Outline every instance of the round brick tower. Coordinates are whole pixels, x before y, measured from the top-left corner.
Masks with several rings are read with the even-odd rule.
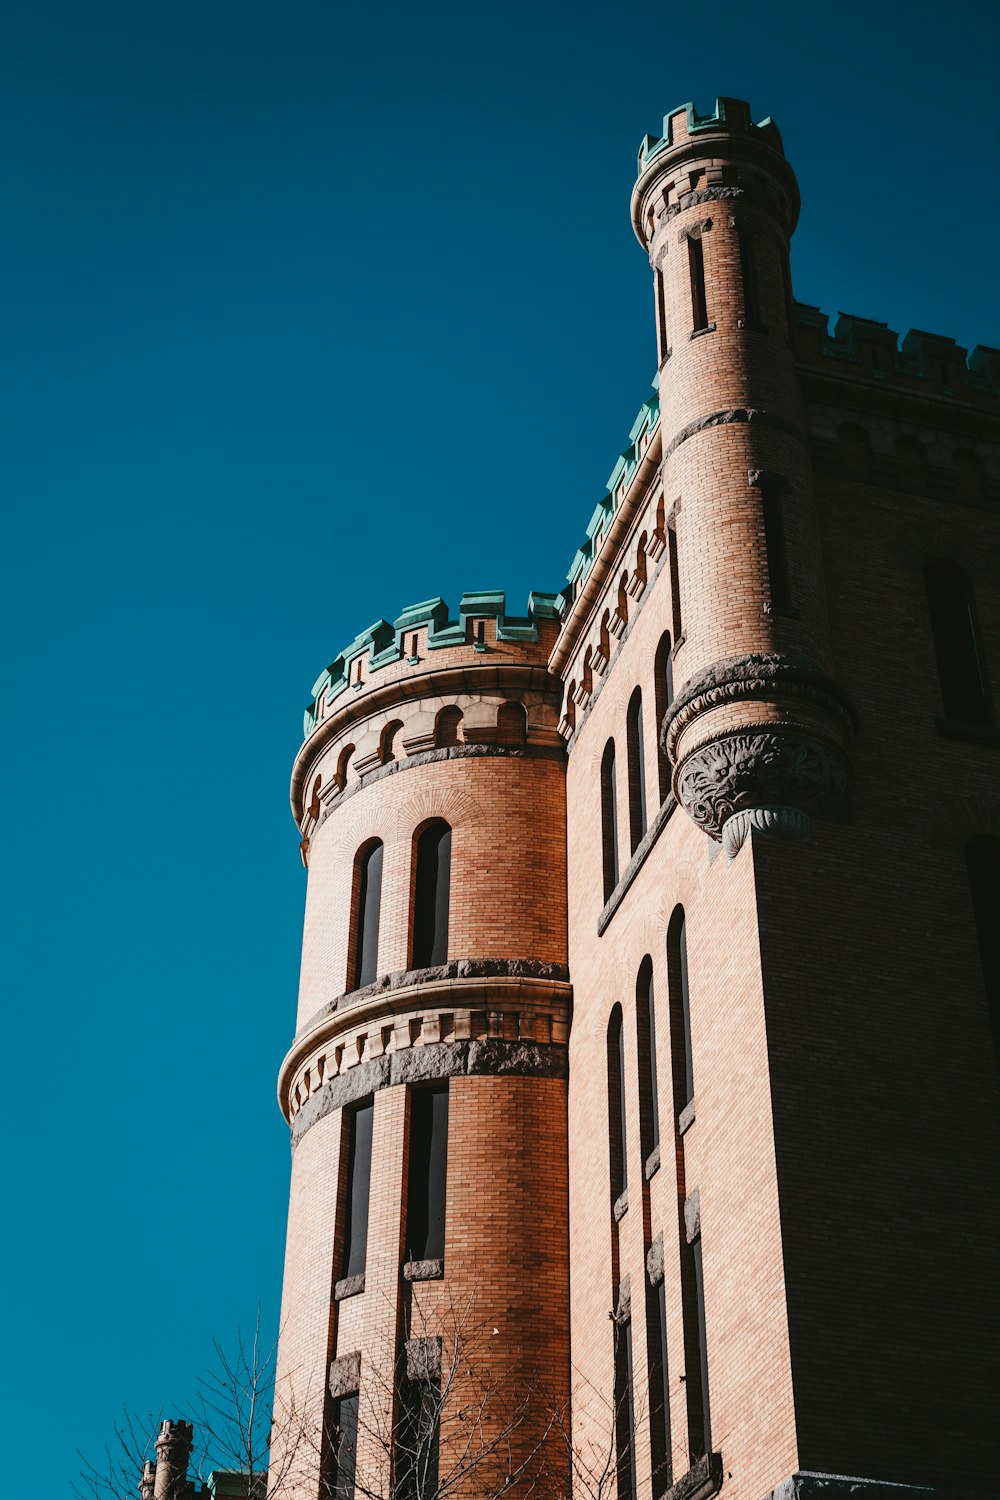
[[[793,361],[788,253],[799,205],[797,184],[772,121],[754,124],[744,102],[721,98],[713,115],[699,118],[689,104],[666,117],[662,139],[645,138],[632,200],[632,223],[654,269],[657,289],[664,497],[674,531],[680,587],[681,643],[675,647],[674,681],[679,690],[662,724],[662,744],[671,764],[674,794],[693,820],[734,854],[750,829],[808,839],[811,814],[835,811],[846,790],[851,711],[831,677],[831,650],[802,399]]]
[[[292,802],[309,871],[297,1034],[280,1070],[279,1101],[292,1131],[293,1159],[270,1483],[282,1496],[319,1497],[377,1491],[407,1493],[407,1467],[473,1460],[457,1493],[482,1492],[489,1470],[560,1461],[538,1447],[548,1413],[568,1397],[567,1050],[571,997],[566,960],[564,753],[557,729],[560,685],[546,666],[557,629],[557,599],[532,594],[526,618],[507,618],[502,594],[464,594],[456,623],[438,598],[359,635],[317,683],[292,781]],[[482,1428],[468,1447],[471,1418]]]

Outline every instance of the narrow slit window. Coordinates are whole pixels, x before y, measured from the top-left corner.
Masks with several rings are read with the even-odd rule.
[[[363,847],[356,859],[355,874],[355,901],[353,959],[350,988],[358,989],[374,981],[377,975],[382,877],[384,847],[381,841],[375,841]]]
[[[667,532],[669,574],[670,578],[672,624],[675,644],[680,642],[682,635],[681,601],[679,577],[679,563],[676,530],[675,525],[668,525]]]
[[[671,770],[669,761],[661,743],[663,721],[673,699],[672,640],[670,632],[664,632],[659,641],[654,661],[654,680],[657,744],[658,787],[661,804],[665,801],[671,790]]]
[[[679,1115],[694,1097],[693,1061],[691,1039],[691,1025],[685,914],[682,907],[676,907],[668,931],[668,972],[672,1075],[672,1084],[675,1114]]]
[[[1000,913],[1000,839],[985,837],[971,841],[966,850],[966,856],[973,910],[993,1041],[997,1059],[1000,1064],[1000,925],[997,918]]]
[[[711,1450],[711,1439],[702,1246],[700,1235],[689,1245],[684,1237],[682,1223],[682,1307],[684,1323],[685,1383],[687,1401],[688,1445],[692,1464]]]
[[[672,1450],[669,1402],[665,1280],[661,1277],[658,1285],[646,1288],[647,1364],[649,1387],[650,1440],[653,1496],[660,1497],[672,1484]]]
[[[934,560],[925,568],[925,582],[943,706],[947,718],[980,726],[994,723],[971,584],[965,570],[946,560]]]
[[[644,748],[644,733],[641,689],[637,687],[632,694],[627,711],[627,740],[630,842],[631,852],[634,854],[647,830],[647,817]]]
[[[638,1052],[641,1151],[644,1163],[660,1143],[657,1086],[657,1069],[653,971],[651,957],[647,955],[640,966],[636,988],[636,1009]]]
[[[415,840],[415,865],[412,937],[412,968],[420,968],[447,963],[449,933],[452,829],[444,821],[436,820],[422,829]]]
[[[345,1220],[343,1242],[342,1277],[351,1277],[365,1273],[369,1212],[374,1103],[370,1100],[344,1112],[344,1122],[348,1134],[345,1181],[343,1200]]]
[[[693,332],[705,331],[708,327],[708,319],[703,244],[701,238],[689,237],[687,241],[688,249],[692,304]]]
[[[412,1090],[410,1101],[409,1160],[406,1229],[406,1261],[440,1260],[444,1258],[449,1096],[446,1086]]]
[[[659,362],[662,366],[669,354],[667,337],[667,328],[664,278],[661,270],[655,270],[654,275],[655,298],[656,304],[656,321]]]
[[[355,1393],[340,1398],[333,1404],[331,1416],[333,1429],[331,1435],[331,1469],[324,1493],[328,1493],[332,1500],[355,1500],[356,1461],[359,1409],[359,1394]]]
[[[612,1207],[628,1188],[624,1053],[623,1038],[623,1015],[621,1006],[616,1004],[612,1010],[608,1028],[607,1041],[608,1113],[610,1189]]]
[[[772,610],[789,610],[792,606],[791,591],[784,520],[784,505],[782,496],[775,488],[767,488],[762,491],[761,498],[770,599]]]
[[[615,1325],[615,1427],[616,1449],[616,1482],[617,1500],[636,1500],[635,1408],[633,1387],[632,1333],[631,1320]]]
[[[604,902],[609,899],[617,885],[619,876],[617,808],[616,761],[614,739],[609,739],[605,748],[601,768],[601,799],[603,874]]]
[[[400,1381],[398,1425],[396,1431],[393,1500],[429,1500],[438,1492],[441,1395],[440,1386],[431,1380],[408,1380],[404,1378]]]

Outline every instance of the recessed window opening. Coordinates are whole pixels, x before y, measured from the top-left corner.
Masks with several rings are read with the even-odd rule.
[[[451,827],[442,820],[435,820],[423,828],[416,837],[412,934],[412,968],[420,968],[447,963],[450,905],[451,859]]]
[[[787,610],[792,606],[790,577],[788,562],[784,518],[783,497],[774,486],[763,488],[761,498],[770,599],[772,609]]]
[[[357,989],[371,983],[377,976],[382,876],[384,847],[381,841],[375,840],[363,846],[355,860],[355,899],[353,957],[350,988]]]
[[[614,1324],[615,1350],[615,1378],[616,1500],[636,1500],[635,1408],[633,1386],[632,1335],[631,1319],[621,1324]]]
[[[652,958],[646,954],[640,966],[636,987],[636,1018],[637,1024],[641,1152],[644,1163],[659,1144],[660,1136],[659,1127],[655,1013]]]
[[[600,652],[606,664],[610,659],[610,630],[609,626],[610,618],[610,611],[606,609],[601,618],[599,633]]]
[[[683,1237],[681,1286],[684,1327],[685,1365],[688,1429],[688,1446],[692,1465],[711,1449],[711,1439],[702,1246],[700,1233],[691,1245]]]
[[[497,744],[512,746],[525,744],[527,739],[527,712],[522,704],[510,701],[505,703],[499,708],[497,718]]]
[[[705,331],[708,327],[708,318],[703,245],[701,237],[687,237],[688,251],[692,304],[693,332]]]
[[[972,724],[989,725],[993,723],[993,712],[988,687],[971,583],[965,571],[957,565],[945,560],[933,560],[925,568],[925,582],[944,713],[948,718]]]
[[[663,721],[673,698],[672,639],[669,632],[664,632],[658,643],[654,663],[655,712],[656,716],[658,784],[661,805],[665,801],[671,790],[671,773],[669,760],[660,743]]]
[[[653,1496],[660,1497],[672,1484],[672,1447],[670,1421],[666,1321],[665,1279],[661,1277],[657,1286],[646,1289],[647,1364],[649,1387],[650,1440]]]
[[[607,1037],[608,1114],[610,1185],[612,1207],[626,1190],[628,1185],[624,1055],[622,1006],[615,1004],[610,1015]]]
[[[614,740],[609,738],[603,755],[601,769],[601,813],[604,901],[608,900],[616,887],[619,876],[618,849],[616,762]]]
[[[647,830],[647,814],[645,781],[644,732],[641,689],[637,687],[632,694],[627,711],[627,742],[630,838],[631,852],[635,853]]]
[[[343,1239],[342,1276],[351,1277],[362,1274],[366,1268],[370,1191],[374,1103],[370,1100],[343,1112],[344,1128],[347,1133],[345,1182],[342,1202],[345,1217]]]
[[[437,747],[453,747],[462,742],[463,712],[457,705],[450,705],[441,709],[438,714],[435,725],[435,743]]]
[[[444,1258],[449,1096],[448,1086],[412,1089],[410,1094],[409,1159],[405,1248],[407,1262]]]
[[[346,785],[350,763],[356,747],[351,743],[342,748],[338,758],[336,777],[336,783],[342,791]]]
[[[679,905],[672,915],[668,930],[667,948],[672,1075],[675,1114],[679,1115],[694,1097],[694,1090],[689,987],[685,913]]]
[[[655,270],[654,275],[654,285],[656,308],[656,318],[657,342],[659,361],[661,365],[667,357],[669,352],[667,334],[667,323],[664,278],[661,270]]]
[[[331,1411],[332,1431],[330,1435],[330,1447],[331,1469],[324,1492],[334,1500],[355,1500],[356,1459],[359,1410],[359,1396],[357,1392],[343,1397],[333,1403]]]
[[[401,721],[396,720],[389,723],[385,726],[380,737],[380,759],[382,764],[389,764],[397,758],[396,742],[399,733],[403,727]]]
[[[971,841],[965,850],[973,910],[993,1041],[997,1060],[1000,1065],[1000,919],[1000,839],[983,837]]]
[[[627,596],[628,574],[626,570],[621,576],[618,587],[617,596],[617,612],[623,624],[628,622],[628,594]]]
[[[418,634],[412,634],[410,652],[411,657],[416,657],[418,654]]]
[[[485,644],[485,632],[486,624],[485,620],[477,620],[475,629],[476,633],[475,638],[478,644]]]
[[[394,1500],[431,1500],[438,1492],[441,1397],[440,1384],[432,1380],[408,1380],[404,1376],[399,1383],[399,1417],[396,1435]]]
[[[679,578],[679,562],[676,529],[674,525],[667,524],[668,565],[670,579],[672,624],[675,643],[679,643],[682,636],[681,605]]]
[[[355,668],[355,682],[359,684],[362,680],[362,673],[363,663],[362,658],[359,657],[356,661]]]

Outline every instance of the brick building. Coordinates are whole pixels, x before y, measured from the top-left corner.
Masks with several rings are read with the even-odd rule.
[[[535,594],[516,618],[500,593],[464,594],[456,617],[435,598],[364,630],[316,682],[291,791],[309,872],[298,1026],[278,1084],[294,1145],[274,1456],[283,1496],[426,1495],[451,1475],[450,1495],[528,1493],[700,1500],[722,1488],[728,1498],[996,1488],[998,1125],[1000,742],[989,682],[1000,683],[1000,355],[851,318],[836,323],[792,298],[788,258],[799,194],[776,127],[727,98],[707,117],[681,107],[640,150],[631,221],[652,268],[660,368],[559,595]]]

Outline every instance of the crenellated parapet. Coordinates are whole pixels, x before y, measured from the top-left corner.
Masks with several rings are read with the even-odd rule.
[[[888,324],[839,312],[831,334],[828,315],[815,306],[794,303],[796,356],[805,364],[844,376],[864,379],[872,388],[893,385],[921,394],[973,402],[995,409],[1000,392],[1000,350],[980,344],[969,352],[950,337],[912,329],[901,338]]]

